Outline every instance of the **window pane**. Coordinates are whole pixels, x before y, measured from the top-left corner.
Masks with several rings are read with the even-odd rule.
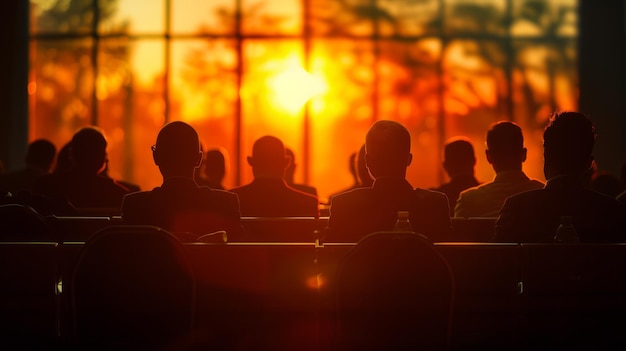
[[[315,40],[312,45],[311,60],[311,72],[314,77],[319,77],[323,85],[318,95],[312,99],[310,104],[311,142],[311,183],[318,188],[318,193],[324,197],[353,185],[353,180],[348,167],[348,161],[351,153],[358,151],[364,141],[365,135],[374,118],[373,106],[374,66],[374,48],[371,41],[329,40]]]
[[[263,135],[272,135],[281,139],[286,146],[292,149],[298,159],[303,160],[302,144],[303,128],[303,108],[310,95],[307,83],[311,76],[303,69],[303,48],[300,40],[249,40],[244,43],[243,51],[244,57],[244,74],[241,94],[243,107],[242,122],[244,129],[241,136],[242,156],[241,163],[244,184],[252,180],[252,172],[245,159],[251,153],[253,142]]]
[[[407,127],[411,134],[414,163],[407,171],[407,177],[413,186],[428,187],[438,182],[440,160],[438,150],[441,141],[439,140],[440,92],[439,64],[442,44],[439,39],[428,39],[415,42],[398,42],[388,41],[380,43],[380,57],[378,61],[379,80],[378,84],[379,90],[378,115],[380,119],[390,119],[398,121]]]
[[[524,41],[516,41],[513,45],[515,53],[513,64],[512,84],[513,94],[513,111],[514,119],[527,132],[526,139],[532,138],[533,142],[528,142],[529,153],[528,158],[534,160],[542,160],[542,135],[543,129],[552,112],[556,110],[577,110],[578,78],[577,72],[576,43],[572,41],[555,42],[550,44]],[[538,162],[532,170],[536,177],[543,176],[542,166]]]
[[[505,70],[507,59],[504,42],[471,40],[457,40],[449,43],[444,52],[443,61],[445,138],[463,135],[473,140],[478,163],[476,170],[476,174],[480,181],[489,181],[493,176],[493,171],[486,161],[483,150],[485,134],[491,123],[496,121],[509,119],[506,103],[508,96]]]
[[[459,34],[466,35],[470,34],[487,35],[498,35],[503,36],[507,33],[505,25],[506,15],[506,0],[446,0],[445,3],[444,23],[445,33],[450,34]]]
[[[222,147],[230,156],[231,162],[236,162],[237,139],[236,128],[237,115],[236,106],[238,92],[237,83],[237,58],[235,42],[230,40],[210,40],[193,39],[189,40],[176,40],[172,42],[171,89],[171,103],[170,120],[181,120],[189,123],[196,128],[204,148]],[[235,173],[231,171],[226,176],[224,184],[227,188],[236,184]]]
[[[208,33],[219,34],[234,33],[236,26],[235,27],[236,0],[212,0],[208,1],[188,0],[171,0],[171,29],[173,34],[191,34]]]
[[[72,135],[81,127],[91,124],[94,82],[93,75],[93,62],[91,58],[92,46],[91,39],[82,40],[53,40],[34,42],[31,46],[30,54],[31,58],[29,85],[29,124],[30,138],[48,138],[59,148],[71,139]]]
[[[117,7],[110,7],[108,2],[99,1],[101,21],[99,23],[99,32],[104,34],[111,33],[139,34],[146,33],[163,33],[165,29],[165,7],[164,0],[117,0]]]
[[[439,30],[440,10],[439,6],[440,0],[409,1],[397,0],[378,0],[380,15],[378,23],[380,34],[386,36],[404,35],[409,36],[436,34]]]
[[[62,1],[40,0],[30,0],[31,8],[31,33],[88,33],[93,31],[93,27],[94,13],[93,9],[94,1]],[[113,1],[102,1],[102,7],[108,9],[115,5]]]
[[[549,1],[527,0],[514,0],[512,10],[513,18],[511,28],[511,34],[514,36],[542,36],[549,35],[567,37],[575,37],[578,31],[577,27],[578,25],[577,0],[553,0]]]
[[[373,20],[378,17],[380,10],[369,1],[355,0],[310,0],[311,24],[311,28],[314,35],[334,36],[341,35],[369,36],[373,34]]]
[[[109,173],[113,178],[131,181],[140,185],[142,189],[151,189],[161,183],[161,176],[151,157],[150,146],[154,144],[158,132],[164,121],[163,84],[164,67],[163,60],[159,59],[164,54],[164,42],[160,40],[145,40],[129,41],[123,38],[101,40],[98,61],[98,70],[97,89],[99,124],[106,133],[108,140]]]
[[[299,34],[302,30],[302,5],[300,1],[284,1],[242,0],[242,32],[245,34],[261,34],[265,35],[278,34]]]

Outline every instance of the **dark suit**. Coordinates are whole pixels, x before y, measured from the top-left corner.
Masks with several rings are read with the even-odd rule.
[[[62,173],[44,175],[36,180],[32,193],[36,193],[52,197],[63,198],[70,202],[75,208],[106,208],[117,209],[113,212],[118,213],[121,206],[124,195],[130,192],[127,188],[109,178],[94,174],[83,174],[73,170]]]
[[[442,184],[440,187],[431,189],[433,190],[447,194],[449,205],[449,215],[454,217],[454,210],[456,206],[456,202],[461,192],[472,187],[478,186],[480,184],[473,175],[460,175],[452,178],[450,182]]]
[[[576,177],[566,176],[549,180],[544,188],[518,194],[507,198],[500,212],[495,229],[494,241],[501,242],[551,242],[559,225],[561,216],[572,216],[574,225],[580,238],[581,242],[626,242],[626,211],[616,199],[584,187]]]
[[[125,196],[122,207],[122,221],[127,224],[139,224],[154,225],[175,233],[181,233],[186,232],[201,235],[221,230],[225,230],[230,238],[239,236],[241,229],[241,223],[238,198],[235,194],[225,191],[213,189],[204,186],[199,187],[191,178],[168,178],[161,186],[149,191],[136,192]]]
[[[376,180],[372,187],[356,189],[334,196],[331,204],[329,221],[325,241],[330,242],[355,242],[371,232],[393,230],[397,217],[397,212],[403,210],[410,210],[410,221],[414,230],[429,237],[433,241],[447,240],[450,230],[450,221],[447,197],[443,193],[422,189],[414,189],[404,178],[382,178]]]
[[[255,178],[251,183],[231,190],[239,196],[241,208],[242,216],[278,217],[303,216],[310,216],[317,217],[319,213],[318,199],[314,196],[289,187],[283,179],[279,178]]]

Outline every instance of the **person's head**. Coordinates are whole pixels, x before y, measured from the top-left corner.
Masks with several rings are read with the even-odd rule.
[[[162,127],[157,137],[156,143],[153,147],[153,157],[155,164],[159,167],[160,171],[164,178],[173,177],[193,177],[194,171],[202,162],[202,155],[198,135],[194,128],[185,122],[179,121],[175,121],[169,123]]]
[[[285,180],[289,183],[292,184],[294,183],[294,178],[296,166],[295,157],[294,153],[291,149],[286,147],[285,149],[285,153],[287,157],[289,157],[291,161],[290,161],[288,166],[286,167],[284,175]]]
[[[449,140],[444,147],[444,159],[443,166],[450,178],[460,175],[474,175],[474,168],[476,161],[473,145],[469,138],[463,137],[456,137]]]
[[[363,144],[359,150],[355,162],[355,166],[358,177],[358,181],[361,186],[366,187],[370,187],[373,183],[374,180],[368,170],[365,158],[365,144]]]
[[[30,143],[28,147],[26,156],[25,160],[27,165],[31,167],[34,167],[45,173],[49,172],[50,169],[55,157],[56,153],[56,149],[55,145],[51,142],[45,139],[39,139]]]
[[[279,139],[273,136],[268,135],[257,139],[253,145],[252,156],[247,156],[247,161],[252,168],[254,177],[268,177],[283,178],[285,171],[291,160],[286,154],[283,142]]]
[[[204,157],[203,165],[204,171],[204,175],[208,181],[213,182],[216,184],[221,184],[225,176],[226,172],[226,160],[224,152],[218,148],[214,148],[205,152]]]
[[[57,154],[56,161],[53,171],[53,173],[62,173],[67,171],[72,168],[73,162],[71,155],[71,141],[63,145]]]
[[[70,156],[73,163],[73,167],[78,170],[88,173],[97,174],[103,170],[105,166],[107,155],[107,142],[102,132],[97,127],[85,127],[75,133],[70,143]]]
[[[543,137],[544,155],[544,173],[547,179],[562,175],[572,175],[581,176],[591,167],[593,159],[592,154],[596,136],[594,124],[583,114],[576,112],[558,112],[553,115],[544,131]]]
[[[487,133],[486,142],[487,147],[486,152],[486,156],[488,161],[493,167],[496,172],[511,170],[522,170],[522,163],[526,160],[527,154],[527,150],[524,146],[523,134],[521,129],[516,123],[506,121],[494,123]]]
[[[406,169],[410,164],[412,160],[412,155],[410,151],[410,147],[411,139],[408,130],[401,124],[397,122],[389,120],[379,120],[372,125],[366,134],[365,147],[365,159],[370,174],[376,179],[383,177],[400,177],[404,178],[406,174]]]

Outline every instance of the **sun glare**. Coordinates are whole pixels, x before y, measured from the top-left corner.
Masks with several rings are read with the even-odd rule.
[[[279,71],[276,75],[270,77],[266,83],[271,95],[270,98],[276,105],[291,113],[296,113],[308,101],[314,97],[325,93],[328,89],[326,82],[321,78],[311,74],[301,67],[298,62],[290,61],[283,70]]]

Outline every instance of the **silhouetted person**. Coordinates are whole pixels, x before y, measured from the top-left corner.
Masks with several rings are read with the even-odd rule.
[[[125,187],[111,179],[101,176],[100,172],[105,168],[107,155],[107,142],[100,130],[94,127],[85,127],[76,132],[71,140],[70,155],[73,163],[70,169],[64,172],[48,174],[37,179],[33,192],[49,196],[63,198],[67,200],[75,207],[79,209],[97,209],[108,214],[119,214],[123,196],[130,191]]]
[[[57,155],[55,166],[52,172],[55,173],[62,173],[72,168],[73,162],[70,153],[71,145],[71,141],[63,145],[59,151]]]
[[[487,133],[486,140],[487,150],[485,151],[487,160],[492,166],[496,174],[492,182],[467,189],[461,192],[456,202],[455,217],[497,217],[505,199],[512,195],[525,191],[543,188],[544,184],[536,180],[530,180],[522,170],[522,163],[526,161],[527,151],[525,147],[521,128],[512,122],[504,121],[493,125]]]
[[[238,196],[230,192],[197,185],[193,178],[195,169],[200,166],[202,159],[198,136],[194,128],[180,120],[166,124],[160,131],[155,144],[152,148],[152,157],[163,178],[163,184],[150,191],[137,192],[125,196],[122,208],[122,219],[124,223],[154,225],[178,234],[180,239],[192,241],[199,236],[222,230],[226,231],[230,238],[238,236],[241,230]],[[189,232],[191,236],[181,235]]]
[[[333,197],[344,192],[352,190],[358,188],[367,187],[371,187],[374,181],[370,174],[365,161],[365,145],[362,145],[358,152],[351,154],[350,160],[351,162],[350,168],[350,172],[354,178],[354,182],[353,186],[333,194],[329,196],[329,203],[332,202]]]
[[[248,156],[247,160],[253,171],[254,180],[250,183],[231,190],[239,195],[242,215],[247,216],[285,217],[290,216],[313,216],[317,217],[319,213],[317,197],[293,188],[289,186],[283,177],[291,159],[285,154],[285,148],[281,140],[272,136],[264,136],[255,141],[252,152],[252,156]]]
[[[447,183],[443,184],[434,190],[442,192],[446,194],[448,198],[450,211],[450,216],[454,215],[454,211],[458,197],[461,191],[479,185],[474,175],[474,169],[476,161],[473,145],[468,138],[453,138],[444,145],[444,158],[443,167],[451,180]]]
[[[30,143],[28,147],[25,159],[25,166],[20,169],[0,175],[0,189],[16,194],[21,191],[31,191],[36,179],[40,176],[49,173],[52,164],[56,154],[56,147],[49,141],[45,139],[39,139]]]
[[[616,176],[608,172],[604,171],[599,171],[595,173],[590,182],[590,187],[591,189],[610,196],[613,197],[617,197],[624,189],[621,184],[620,179]]]
[[[582,177],[591,166],[593,158],[592,153],[596,135],[594,125],[585,115],[577,112],[563,112],[554,114],[544,132],[544,172],[547,182],[543,189],[529,191],[509,197],[504,204],[496,224],[494,240],[498,242],[552,242],[562,216],[570,216],[581,242],[623,242],[626,238],[626,211],[616,199],[589,189],[583,184]]]
[[[285,171],[284,179],[290,187],[294,188],[303,192],[308,193],[317,197],[318,196],[316,188],[308,185],[294,182],[294,177],[296,168],[295,155],[291,149],[285,147],[285,153],[291,160]]]
[[[412,158],[410,151],[410,134],[404,126],[396,122],[388,120],[380,120],[373,124],[366,135],[365,148],[365,158],[369,172],[375,179],[372,187],[355,189],[335,196],[331,204],[329,222],[325,238],[325,242],[355,242],[371,232],[392,230],[396,222],[398,211],[409,211],[411,224],[414,231],[427,236],[433,241],[446,240],[450,230],[450,222],[447,197],[442,193],[418,188],[414,189],[405,178],[407,167],[411,164]]]
[[[226,158],[222,150],[216,148],[205,151],[202,165],[198,168],[199,172],[196,173],[196,184],[207,186],[214,189],[224,190],[225,189],[222,183],[226,173]]]
[[[129,182],[124,180],[114,179],[114,181],[120,184],[129,190],[129,192],[136,192],[141,190],[139,186],[139,185]],[[105,167],[101,173],[99,174],[105,177],[113,179],[109,174],[108,169],[109,164],[109,160],[108,159],[104,162],[106,163]]]

